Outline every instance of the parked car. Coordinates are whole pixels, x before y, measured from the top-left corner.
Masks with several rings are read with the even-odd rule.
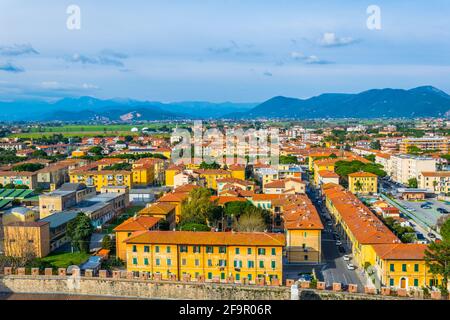
[[[348,255],[344,255],[343,258],[344,261],[350,261],[350,256]]]
[[[430,233],[427,234],[429,238],[433,238],[432,239],[436,238],[436,236],[434,234],[430,232]]]
[[[450,213],[447,209],[443,208],[437,208],[437,211],[443,214],[447,214]]]
[[[298,280],[299,281],[310,281],[312,280],[312,276],[309,274],[300,274],[300,276]]]
[[[432,207],[428,205],[421,205],[421,208],[426,209],[431,209]]]
[[[347,265],[347,269],[350,270],[355,270],[355,266],[351,263],[350,263],[348,264]]]
[[[338,240],[337,239],[336,244],[337,246],[341,246],[342,244],[342,242]]]

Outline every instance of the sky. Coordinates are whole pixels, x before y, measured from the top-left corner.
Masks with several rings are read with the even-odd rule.
[[[49,100],[87,95],[102,98],[129,98],[143,100],[169,102],[179,101],[244,102],[260,102],[278,95],[305,98],[328,92],[355,93],[370,89],[391,87],[407,89],[423,85],[432,85],[450,94],[450,0],[418,0],[327,0],[188,0],[132,0],[128,1],[104,0],[39,0],[0,0],[0,100],[41,99]],[[367,21],[372,15],[366,11],[371,4],[380,8],[380,29],[368,28]],[[80,9],[80,28],[72,30],[67,27],[67,20],[74,17],[67,9],[74,4]]]

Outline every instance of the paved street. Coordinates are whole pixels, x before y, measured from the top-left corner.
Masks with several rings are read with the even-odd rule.
[[[339,248],[336,244],[337,239],[335,237],[334,232],[337,232],[334,226],[330,223],[331,217],[325,206],[317,201],[316,200],[314,194],[309,195],[321,216],[322,221],[326,229],[322,233],[322,254],[321,279],[326,282],[327,287],[332,287],[333,282],[339,282],[345,286],[349,284],[358,284],[358,291],[362,292],[364,287],[364,286],[357,272],[361,272],[361,270],[349,270],[347,267],[347,261],[342,260],[345,253],[351,256],[351,252],[346,248],[345,243]]]

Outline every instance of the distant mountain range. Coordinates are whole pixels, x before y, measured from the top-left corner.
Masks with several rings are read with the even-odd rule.
[[[234,103],[230,102],[216,103],[194,101],[170,103],[143,101],[128,99],[110,99],[104,100],[91,97],[65,98],[53,103],[38,100],[34,101],[29,100],[8,102],[0,102],[0,121],[48,121],[57,120],[64,121],[109,120],[123,121],[146,120],[204,119],[218,119],[291,118],[303,119],[316,118],[359,118],[402,117],[433,117],[450,115],[450,96],[444,92],[431,86],[422,86],[411,90],[393,89],[375,89],[362,92],[358,94],[344,94],[328,93],[307,99],[301,99],[278,96],[261,103]]]
[[[444,92],[431,86],[422,86],[410,90],[394,89],[375,89],[362,92],[358,94],[335,94],[329,93],[306,99],[289,98],[280,96],[265,101],[249,111],[240,113],[230,113],[226,117],[235,118],[298,118],[302,119],[309,118],[379,118],[384,117],[388,118],[399,117],[433,117],[449,115],[450,107],[450,96]]]

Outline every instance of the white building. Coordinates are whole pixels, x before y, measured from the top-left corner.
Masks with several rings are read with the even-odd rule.
[[[436,160],[430,157],[407,155],[401,154],[391,156],[388,162],[388,173],[394,181],[400,183],[407,184],[409,179],[414,178],[419,179],[419,175],[423,172],[436,172]]]

